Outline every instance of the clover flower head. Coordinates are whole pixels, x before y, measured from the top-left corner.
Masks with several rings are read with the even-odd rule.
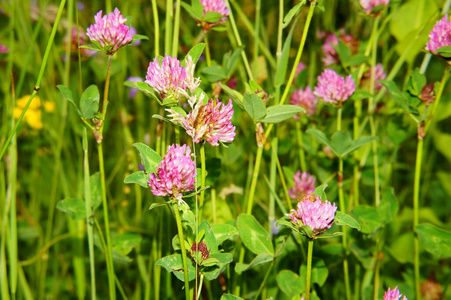
[[[299,106],[305,109],[308,116],[311,116],[315,114],[317,107],[318,100],[314,94],[309,86],[304,89],[301,88],[296,90],[295,91],[292,95],[290,100],[290,104]],[[295,119],[299,119],[299,118],[296,114],[294,117]]]
[[[218,146],[219,142],[224,143],[233,141],[236,134],[235,131],[236,127],[232,125],[231,120],[234,112],[232,102],[229,98],[229,104],[226,105],[218,100],[214,101],[211,99],[203,106],[204,93],[198,97],[196,96],[190,97],[188,102],[192,108],[188,115],[184,117],[178,113],[170,109],[167,110],[173,114],[168,116],[175,118],[172,120],[180,122],[182,126],[186,129],[186,133],[191,137],[195,143],[199,143],[203,141],[207,141],[213,146]]]
[[[378,64],[374,67],[375,71],[375,79],[374,77],[375,83],[374,87],[376,90],[380,90],[383,86],[382,84],[377,81],[381,80],[385,80],[386,78],[386,74],[382,64]],[[362,80],[364,81],[368,81],[371,79],[371,75],[372,69],[370,69],[364,74]]]
[[[177,58],[165,55],[160,64],[158,57],[155,57],[154,61],[149,63],[145,82],[151,86],[154,90],[160,94],[160,98],[163,99],[168,97],[172,97],[177,100],[182,96],[186,96],[187,81],[186,83],[187,75],[186,69],[182,66]]]
[[[153,195],[162,197],[169,196],[170,198],[179,200],[179,205],[182,200],[183,192],[193,191],[196,174],[196,167],[194,162],[191,157],[191,148],[187,145],[182,146],[175,144],[168,147],[168,152],[157,167],[155,173],[150,174],[148,183],[151,188]]]
[[[102,47],[103,47],[105,52],[109,55],[113,54],[120,48],[130,43],[133,39],[133,35],[129,27],[125,24],[127,20],[120,12],[116,7],[115,10],[109,14],[102,17],[102,10],[97,13],[95,17],[95,23],[90,26],[87,30],[87,35],[91,40],[99,42]]]
[[[293,175],[294,181],[294,187],[288,191],[289,194],[292,199],[301,199],[305,196],[310,194],[314,192],[315,188],[315,181],[314,177],[307,172],[302,172],[298,171]]]
[[[374,8],[378,7],[379,6],[386,6],[388,5],[390,0],[360,0],[360,4],[362,7],[364,12],[368,15],[377,14],[377,12],[375,13],[373,12]]]
[[[300,226],[305,225],[310,226],[313,234],[313,236],[317,236],[332,226],[337,208],[334,203],[333,205],[327,200],[323,202],[318,195],[309,194],[309,195],[304,196],[304,198],[298,202],[296,210],[291,210],[290,214],[287,215],[295,225]]]
[[[326,102],[338,106],[342,106],[345,101],[355,92],[355,84],[350,75],[345,78],[340,76],[332,69],[326,69],[318,78],[318,83],[314,91],[314,95],[321,98]]]
[[[385,292],[383,300],[400,300],[401,297],[402,295],[399,291],[397,285],[392,291],[390,288]],[[407,300],[406,296],[404,296],[401,300],[406,300]]]
[[[426,47],[426,50],[430,51],[432,54],[440,56],[436,51],[440,48],[447,46],[451,46],[451,19],[450,21],[447,13],[442,19],[437,22],[432,30],[429,34],[429,40]]]
[[[191,250],[191,255],[192,257],[196,257],[196,252],[199,252],[201,255],[201,259],[204,260],[210,258],[210,250],[208,250],[208,248],[205,242],[203,241],[202,241],[198,243],[194,242],[193,243],[190,250]]]
[[[209,12],[217,12],[221,14],[221,15],[225,17],[221,19],[221,21],[225,21],[226,20],[228,15],[229,15],[229,8],[224,0],[200,0],[201,3],[203,7],[203,16],[204,16]]]

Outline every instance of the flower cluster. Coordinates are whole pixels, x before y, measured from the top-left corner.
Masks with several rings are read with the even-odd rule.
[[[318,100],[313,93],[310,87],[307,87],[304,89],[301,88],[296,90],[295,91],[292,95],[290,100],[290,104],[299,106],[305,109],[308,116],[311,116],[315,114],[317,106]],[[293,118],[300,119],[297,115]]]
[[[334,202],[333,206],[328,200],[323,202],[317,195],[309,194],[311,195],[306,195],[303,199],[298,202],[296,210],[291,210],[290,214],[286,214],[296,226],[300,226],[305,225],[310,226],[314,237],[320,234],[331,227],[335,217],[335,213],[337,209]]]
[[[157,56],[154,61],[149,63],[145,82],[151,86],[154,90],[160,94],[160,98],[163,99],[170,97],[176,100],[180,99],[183,96],[188,97],[186,90],[188,87],[192,93],[200,85],[200,78],[194,78],[194,65],[190,56],[187,58],[186,68],[182,66],[177,58],[167,55],[161,60],[161,64]]]
[[[394,287],[396,288],[392,290],[389,288],[384,295],[384,296],[383,300],[400,300],[401,296],[403,295],[399,293],[398,287]],[[404,296],[401,300],[407,300],[406,296]]]
[[[203,7],[203,16],[204,16],[209,12],[215,12],[219,13],[223,16],[225,17],[220,20],[226,20],[228,15],[229,15],[229,8],[224,0],[200,0],[201,3]]]
[[[0,53],[5,54],[7,54],[9,52],[9,48],[6,46],[2,44],[0,44]]]
[[[169,116],[175,118],[172,120],[180,122],[182,126],[186,129],[186,133],[191,137],[195,143],[199,143],[204,140],[208,142],[213,146],[218,146],[220,142],[233,142],[235,135],[235,126],[232,125],[231,120],[234,112],[231,100],[229,98],[229,103],[226,105],[218,100],[214,101],[212,99],[208,100],[207,104],[203,105],[204,94],[202,94],[198,97],[194,96],[190,98],[189,103],[193,109],[184,117],[171,109],[167,111],[173,113]]]
[[[99,42],[103,49],[108,55],[112,55],[120,48],[130,43],[133,39],[133,35],[130,31],[130,28],[124,23],[128,20],[120,13],[119,9],[115,8],[114,12],[111,13],[102,17],[102,10],[97,13],[95,17],[95,23],[90,26],[87,30],[87,35],[91,40]]]
[[[315,181],[314,177],[307,172],[303,172],[302,175],[300,171],[298,171],[293,175],[294,181],[294,187],[288,191],[289,195],[292,199],[301,199],[305,196],[311,194],[315,189]]]
[[[364,12],[368,15],[377,14],[379,11],[378,7],[386,7],[389,3],[390,0],[360,0],[360,4],[362,7]],[[375,7],[378,11],[374,12]]]
[[[24,116],[24,120],[32,129],[39,130],[43,128],[42,117],[42,108],[49,113],[53,112],[55,109],[55,103],[47,101],[41,101],[40,97],[36,95],[33,99],[28,109],[26,114]],[[17,119],[19,118],[29,99],[32,95],[27,95],[20,98],[16,100],[16,107],[14,107],[13,112],[14,118]]]
[[[318,83],[314,90],[314,94],[318,97],[322,98],[326,102],[336,106],[342,106],[345,101],[355,92],[355,84],[350,75],[345,78],[338,75],[334,70],[330,69],[326,69],[318,78]]]
[[[150,174],[148,182],[152,192],[156,196],[164,197],[165,196],[182,201],[183,192],[193,191],[196,174],[196,167],[194,162],[191,157],[191,148],[187,145],[180,146],[174,143],[173,145],[169,146],[167,153],[156,169],[155,174]]]
[[[440,55],[436,52],[439,48],[447,46],[451,46],[451,20],[447,20],[450,18],[446,14],[443,18],[436,23],[433,29],[429,34],[429,40],[427,44],[426,49],[435,55]]]
[[[322,59],[325,66],[326,66],[340,62],[338,54],[335,47],[339,45],[340,40],[346,45],[350,48],[352,54],[357,53],[359,43],[357,39],[351,34],[346,34],[343,29],[339,38],[336,34],[331,33],[327,35],[324,43],[322,47],[322,50],[325,57]]]

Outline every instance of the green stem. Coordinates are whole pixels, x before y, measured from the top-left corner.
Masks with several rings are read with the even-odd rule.
[[[92,211],[91,191],[90,182],[89,162],[88,151],[88,141],[87,130],[88,129],[84,128],[83,133],[83,141],[84,167],[84,185],[86,216],[87,229],[88,239],[89,255],[90,265],[91,287],[91,299],[96,300],[96,291],[95,268],[95,264],[94,241],[93,228],[91,223]]]
[[[261,283],[259,288],[257,292],[254,297],[254,300],[257,300],[262,291],[265,286],[267,280],[272,269],[274,265],[275,260],[273,260],[268,268],[263,280]]]
[[[98,151],[99,169],[101,185],[101,192],[102,202],[104,217],[104,221],[106,240],[106,246],[105,255],[107,265],[108,281],[109,291],[110,295],[110,299],[116,299],[115,280],[114,267],[112,257],[112,247],[111,242],[107,200],[106,193],[105,172],[104,165],[103,144],[101,139],[98,143]],[[108,58],[108,62],[104,93],[101,113],[103,121],[101,125],[99,130],[100,134],[102,134],[105,122],[108,103],[108,98],[110,78],[110,73],[112,58],[111,54]]]
[[[205,194],[206,176],[206,167],[205,148],[205,143],[202,143],[200,148],[201,168],[201,190],[199,204],[199,215],[198,220],[201,220],[202,218],[203,207],[205,198]]]
[[[208,31],[205,31],[203,32],[204,34],[205,50],[207,66],[211,66],[211,56],[209,44],[208,35]]]
[[[201,272],[199,285],[198,289],[198,293],[196,299],[200,299],[202,288],[204,275]]]
[[[378,257],[376,257],[375,273],[374,278],[373,297],[374,300],[378,300],[379,298],[378,294],[379,290],[379,286],[380,268],[380,261]],[[376,251],[376,255],[379,255],[379,251]]]
[[[301,171],[307,171],[306,163],[305,158],[305,153],[303,148],[302,135],[303,135],[301,127],[301,120],[300,120],[296,122],[296,129],[298,144],[299,155],[300,161]]]
[[[307,264],[306,283],[306,287],[305,285],[306,291],[306,295],[305,300],[309,300],[310,298],[311,277],[312,269],[312,263],[313,243],[313,239],[308,239],[308,245]]]
[[[258,178],[259,170],[260,168],[262,155],[263,151],[263,147],[258,147],[257,152],[255,164],[253,172],[249,195],[247,203],[247,208],[246,213],[251,215],[252,211],[253,203],[255,192],[255,190]]]
[[[349,269],[347,256],[348,252],[346,229],[346,225],[343,229],[344,234],[342,238],[342,243],[344,251],[344,257],[343,266],[345,285],[346,299],[351,300],[351,293],[349,277]],[[344,202],[343,183],[343,158],[339,156],[338,184],[338,192],[340,209],[342,212],[346,212],[346,207]],[[340,107],[337,113],[337,131],[341,131],[342,115],[342,108]]]
[[[255,11],[255,28],[254,41],[254,45],[253,62],[254,68],[257,66],[259,50],[260,36],[260,26],[261,6],[261,0],[256,0]]]
[[[175,19],[173,33],[172,52],[172,56],[177,57],[179,39],[180,21],[180,16],[181,4],[180,6],[181,1],[179,0],[177,0],[176,4]]]
[[[371,64],[370,89],[370,94],[374,95],[375,89],[375,70],[377,54],[377,44],[378,40],[377,31],[380,17],[378,17],[374,20],[372,33],[373,39],[372,49]],[[379,173],[378,154],[378,150],[377,141],[373,140],[371,143],[373,154],[374,179],[375,183],[375,205],[378,206],[380,202],[380,192]],[[373,101],[375,99],[371,96],[368,100],[368,110],[370,126],[371,136],[374,137],[376,136],[376,129],[374,117],[374,106]]]
[[[172,40],[171,38],[173,33],[172,30],[173,9],[173,0],[167,0],[166,2],[166,6],[165,27],[165,53],[171,53],[172,49]]]
[[[190,293],[189,280],[188,267],[184,235],[178,204],[176,203],[173,204],[173,209],[175,214],[178,231],[180,247],[181,247],[181,252],[183,264],[184,272],[184,278],[185,294],[186,300],[191,300]]]
[[[287,98],[291,88],[291,82],[293,82],[297,67],[301,58],[307,37],[308,32],[311,22],[316,4],[316,0],[312,0],[310,4],[308,15],[305,23],[302,37],[294,63],[289,78],[287,82],[290,83],[286,85],[284,92],[279,103],[281,106],[285,102]],[[275,125],[271,123],[267,128],[265,134],[267,138]]]
[[[216,224],[217,220],[217,213],[216,196],[216,188],[212,188],[211,190],[211,194],[212,210],[213,224]]]
[[[44,73],[50,54],[54,39],[58,26],[61,17],[65,6],[66,0],[61,0],[57,15],[55,20],[45,52],[37,80],[33,91],[29,99],[17,121],[14,127],[8,135],[7,139],[3,144],[0,153],[0,160],[2,159],[5,152],[12,138],[15,134],[18,128],[22,121],[24,116],[40,88],[40,86]]]
[[[229,14],[229,18],[233,31],[235,37],[239,48],[243,45],[238,31],[232,10],[230,8]],[[254,79],[245,51],[242,51],[241,54],[249,79],[254,80]],[[227,2],[228,7],[232,7],[230,5],[230,1],[226,0]]]
[[[423,138],[419,136],[418,141],[416,159],[414,185],[413,212],[414,210],[413,225],[413,232],[419,223],[419,200],[420,184],[421,170],[423,151]],[[420,299],[421,296],[420,291],[420,272],[419,243],[419,239],[417,235],[415,235],[414,244],[414,275],[415,291],[416,299]]]
[[[159,21],[157,5],[157,0],[152,0],[152,8],[154,24],[154,29],[155,27],[154,34],[154,42],[155,52],[155,56],[158,56],[159,54]]]

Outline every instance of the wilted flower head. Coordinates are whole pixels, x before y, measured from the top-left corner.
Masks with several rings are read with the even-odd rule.
[[[196,252],[199,252],[201,255],[201,260],[205,260],[209,258],[210,250],[208,250],[208,248],[205,242],[203,241],[202,241],[198,243],[194,242],[193,243],[190,250],[191,250],[191,255],[192,257],[196,257]]]
[[[301,88],[296,90],[295,91],[292,95],[290,100],[290,104],[299,106],[305,109],[308,116],[311,116],[315,114],[317,106],[318,100],[314,94],[309,86],[304,89]],[[296,115],[295,114],[294,118],[298,119],[300,118]]]
[[[200,0],[201,3],[203,7],[203,16],[204,16],[209,12],[215,12],[219,13],[224,17],[219,21],[224,21],[226,20],[228,15],[229,15],[229,8],[224,0]]]
[[[102,17],[102,10],[98,12],[95,18],[95,23],[90,26],[87,30],[87,34],[91,40],[99,42],[103,49],[108,55],[112,55],[120,48],[130,43],[133,39],[133,35],[130,31],[130,28],[125,23],[127,20],[120,12],[116,7],[115,10],[109,14]]]
[[[397,286],[396,285],[395,289],[391,290],[390,287],[386,292],[384,296],[383,300],[400,300],[401,297],[402,295],[399,291]],[[401,300],[406,300],[407,300],[406,296],[404,296]]]
[[[432,104],[435,100],[436,95],[435,94],[434,84],[428,84],[423,87],[420,95],[419,96],[420,99],[424,104],[428,105]]]
[[[350,48],[352,54],[357,53],[359,43],[357,39],[351,34],[345,34],[344,28],[343,30],[342,28],[340,37],[333,33],[328,34],[322,47],[322,50],[325,57],[322,59],[325,66],[326,66],[340,62],[338,54],[335,48],[335,46],[339,45],[340,40],[346,45]]]
[[[439,48],[447,46],[451,46],[451,20],[448,22],[448,14],[436,23],[433,29],[429,34],[429,42],[427,43],[426,50],[430,51],[433,55],[441,55],[436,52]]]
[[[320,234],[331,227],[335,217],[335,213],[337,209],[334,202],[333,206],[328,200],[323,202],[317,195],[309,194],[311,195],[305,195],[303,199],[298,202],[296,210],[291,210],[290,214],[287,214],[295,225],[300,226],[306,225],[311,227],[312,232],[314,237]]]
[[[302,175],[300,171],[298,171],[293,175],[294,181],[294,187],[288,191],[289,194],[292,199],[301,199],[305,196],[311,194],[315,189],[315,181],[314,177],[307,172],[303,172]]]
[[[377,64],[375,67],[375,79],[374,77],[375,83],[374,87],[376,90],[380,90],[383,86],[382,84],[377,81],[381,80],[385,80],[386,76],[386,74],[382,64]],[[370,69],[363,75],[362,80],[365,81],[369,81],[371,78],[371,73],[372,69]]]
[[[367,15],[374,14],[376,14],[380,11],[373,12],[374,9],[381,6],[387,6],[390,0],[360,0],[360,4]]]
[[[218,146],[220,142],[233,142],[235,135],[235,126],[232,125],[231,120],[234,112],[231,99],[227,105],[217,100],[216,103],[211,98],[207,104],[203,105],[204,96],[202,93],[199,97],[193,96],[189,101],[189,103],[193,109],[185,118],[171,109],[167,110],[173,114],[169,115],[174,118],[174,120],[179,121],[186,130],[187,134],[192,137],[195,143],[199,143],[204,140],[205,140],[214,146]]]
[[[345,101],[353,94],[355,90],[355,85],[350,75],[345,78],[338,75],[334,70],[330,69],[326,69],[318,78],[318,83],[314,90],[314,94],[318,97],[322,98],[326,102],[338,106],[342,106]]]
[[[438,300],[442,298],[443,291],[443,287],[437,282],[431,279],[427,279],[427,280],[421,283],[420,285],[420,289],[422,297],[425,300]]]
[[[182,201],[183,192],[193,191],[196,174],[196,167],[194,162],[191,157],[191,148],[187,145],[180,146],[176,144],[174,144],[169,147],[167,153],[156,169],[155,173],[150,175],[148,183],[151,188],[153,195],[163,197],[165,196]]]

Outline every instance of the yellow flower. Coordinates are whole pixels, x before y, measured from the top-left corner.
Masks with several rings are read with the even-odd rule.
[[[42,104],[39,96],[35,96],[26,113],[24,116],[24,121],[32,128],[38,130],[43,128],[43,124],[41,120],[41,116],[42,114],[41,110],[43,106],[45,111],[49,112],[53,112],[55,108],[55,104],[52,102],[45,102]],[[31,95],[26,95],[16,101],[16,106],[13,111],[14,116],[15,120],[19,118]]]

